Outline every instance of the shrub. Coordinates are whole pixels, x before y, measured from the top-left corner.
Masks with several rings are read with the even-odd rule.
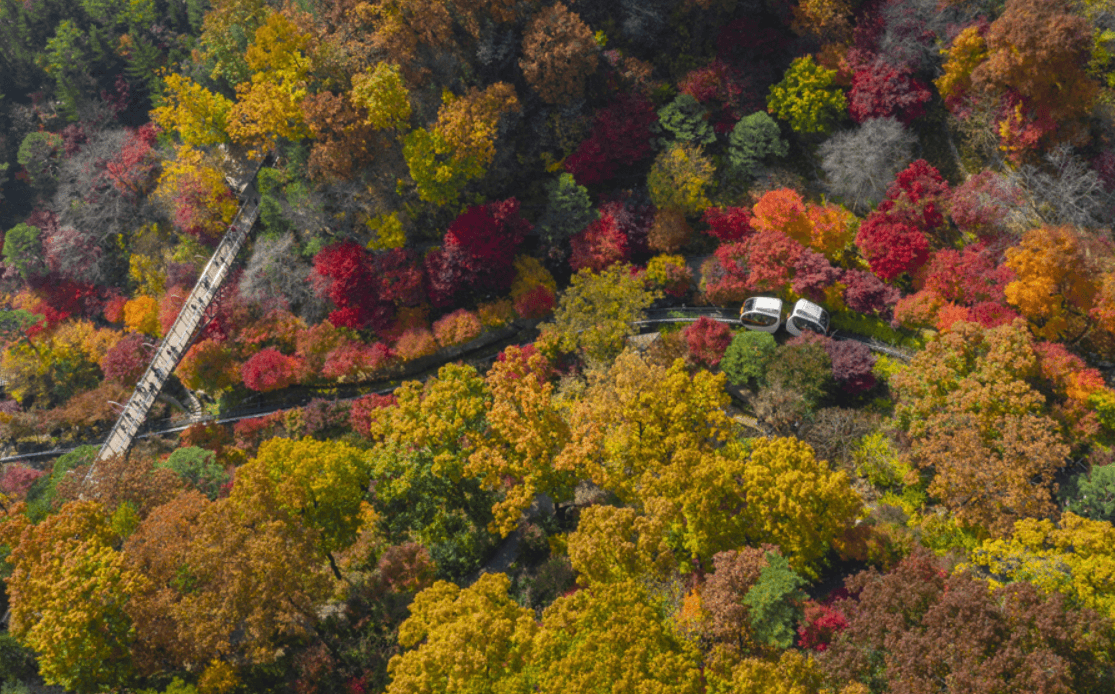
[[[228,482],[229,476],[216,461],[215,452],[201,448],[192,446],[179,448],[172,452],[167,460],[156,464],[155,467],[169,469],[185,482],[207,496],[212,500],[216,499],[222,486]]]
[[[465,309],[460,309],[437,320],[433,325],[433,333],[439,345],[445,347],[464,343],[477,337],[483,332],[483,327],[479,318],[476,314]]]
[[[403,361],[409,361],[433,354],[439,349],[435,336],[426,328],[412,328],[405,331],[400,337],[394,347],[396,353]]]
[[[514,302],[514,309],[518,316],[526,320],[533,320],[543,318],[551,314],[556,304],[556,294],[545,285],[536,285],[534,288],[520,295]]]
[[[751,386],[763,380],[765,376],[767,365],[774,356],[778,345],[770,333],[745,330],[735,335],[720,362],[720,367],[727,376],[730,382],[738,386]]]
[[[716,368],[721,361],[727,349],[733,340],[731,331],[727,325],[706,317],[701,317],[698,321],[686,327],[683,331],[692,361],[710,368]]]
[[[833,376],[837,382],[846,393],[854,395],[867,391],[875,386],[876,380],[872,370],[876,359],[868,346],[860,342],[845,340],[841,341],[829,340],[826,344],[826,350],[832,361]]]
[[[4,465],[3,471],[0,475],[0,493],[9,496],[22,497],[38,479],[46,475],[46,472],[17,463]]]
[[[832,360],[826,349],[829,340],[813,333],[807,332],[799,336],[792,338],[778,349],[773,359],[768,362],[765,381],[769,384],[782,386],[799,394],[812,410],[829,392],[834,381],[832,365]]]
[[[477,309],[477,313],[482,325],[486,328],[500,328],[514,320],[516,316],[514,307],[511,301],[507,299],[502,299],[494,302],[481,304]]]
[[[304,376],[304,361],[298,357],[285,355],[272,348],[265,348],[244,362],[240,369],[241,380],[247,388],[260,392],[268,392],[291,386],[300,381]]]

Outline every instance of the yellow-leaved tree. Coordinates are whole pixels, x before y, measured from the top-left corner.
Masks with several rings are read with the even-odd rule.
[[[957,570],[970,569],[988,576],[993,585],[1023,581],[1028,582],[1047,592],[1058,592],[1070,597],[1077,604],[1115,618],[1115,529],[1110,522],[1089,520],[1066,511],[1057,523],[1049,519],[1024,519],[1015,523],[1013,534],[1009,538],[988,540],[970,552],[969,564],[961,566]]]
[[[392,680],[387,689],[387,694],[441,694],[445,692],[499,692],[507,694],[532,691],[523,671],[532,660],[533,637],[537,629],[532,611],[520,606],[508,596],[509,578],[504,574],[483,574],[472,586],[462,589],[451,583],[440,581],[418,594],[410,606],[410,617],[399,626],[398,644],[408,650],[390,660],[388,667]]]
[[[13,573],[5,580],[11,607],[9,633],[37,653],[40,672],[46,682],[77,692],[97,692],[123,685],[131,675],[132,665],[129,649],[136,636],[124,607],[131,595],[144,589],[145,577],[125,567],[121,554],[113,546],[120,541],[104,508],[96,501],[71,501],[36,526],[25,517],[21,503],[0,519],[0,541],[12,549],[6,560]]]
[[[569,439],[569,428],[554,397],[552,384],[547,381],[550,367],[545,357],[537,353],[528,355],[516,347],[509,347],[491,369],[485,379],[494,400],[487,414],[488,428],[479,439],[466,467],[465,473],[481,478],[486,488],[504,491],[504,498],[493,507],[494,522],[504,537],[515,529],[523,512],[529,508],[536,494],[546,493],[556,501],[570,501],[578,479],[572,471],[555,468],[554,460]]]

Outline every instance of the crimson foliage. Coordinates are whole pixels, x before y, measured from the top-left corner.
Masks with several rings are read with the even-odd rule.
[[[241,367],[241,377],[245,386],[252,390],[263,392],[267,392],[291,386],[300,381],[304,375],[303,361],[299,357],[285,355],[272,348],[266,348],[257,353],[247,360]]]
[[[325,248],[315,256],[312,280],[319,293],[328,298],[337,307],[329,316],[330,322],[339,327],[380,330],[388,325],[393,314],[391,305],[382,299],[380,290],[381,278],[375,271],[373,255],[353,241],[344,241]]]
[[[706,317],[701,317],[698,321],[686,327],[683,331],[690,357],[695,363],[714,368],[718,366],[733,338],[731,330],[724,324]]]
[[[880,59],[877,59],[855,73],[849,97],[849,113],[858,124],[872,118],[895,117],[907,125],[924,114],[927,104],[933,96],[927,85],[912,76],[907,68],[896,67]]]
[[[469,208],[453,222],[445,235],[442,247],[428,254],[425,261],[425,288],[431,303],[437,308],[446,308],[460,303],[462,294],[475,293],[486,294],[504,294],[509,288],[514,276],[512,264],[516,251],[531,228],[531,224],[519,215],[519,201],[513,197],[505,200]]]
[[[651,127],[657,120],[657,114],[652,103],[641,94],[624,94],[611,104],[598,112],[591,135],[565,161],[565,170],[573,175],[579,185],[590,186],[610,180],[620,167],[633,165],[651,155]]]
[[[705,212],[702,219],[708,226],[708,234],[722,241],[728,242],[740,240],[754,231],[751,225],[752,214],[749,209],[741,207],[708,207]]]
[[[847,340],[840,341],[834,340],[828,340],[824,346],[832,361],[833,377],[845,392],[853,395],[867,391],[874,387],[876,380],[872,370],[876,359],[868,346],[860,342]]]
[[[849,308],[860,313],[881,315],[888,311],[901,297],[900,291],[884,283],[876,275],[860,270],[851,270],[844,273],[842,280],[846,287],[843,299]]]
[[[101,360],[99,365],[106,380],[114,381],[126,385],[132,385],[136,383],[146,368],[149,361],[150,352],[144,345],[146,339],[143,335],[132,334],[125,337],[109,350]]]

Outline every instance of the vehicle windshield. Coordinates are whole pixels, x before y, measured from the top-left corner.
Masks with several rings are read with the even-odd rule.
[[[780,320],[773,316],[757,312],[750,312],[741,316],[741,320],[744,324],[765,327],[777,324]]]

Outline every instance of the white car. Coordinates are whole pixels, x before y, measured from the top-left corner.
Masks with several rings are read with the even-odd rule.
[[[747,329],[766,332],[772,334],[776,332],[781,325],[782,317],[782,307],[783,303],[781,299],[769,297],[751,297],[744,302],[740,314],[740,320]]]
[[[801,335],[806,329],[823,335],[827,334],[829,323],[829,316],[827,311],[819,305],[805,299],[798,299],[786,323],[787,331],[796,336]]]

